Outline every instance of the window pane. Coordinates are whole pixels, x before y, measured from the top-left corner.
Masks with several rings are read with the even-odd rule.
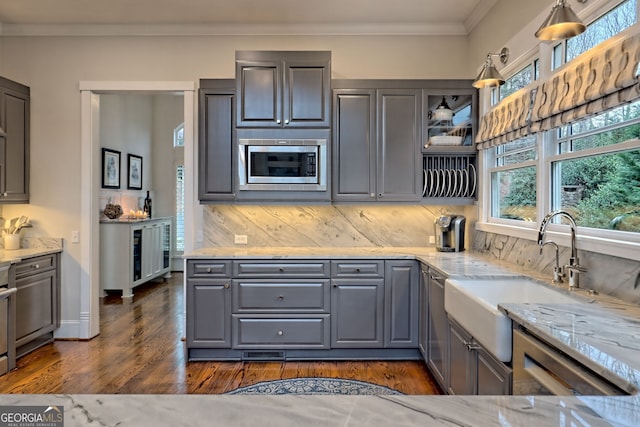
[[[582,53],[592,48],[598,44],[612,37],[632,25],[636,22],[636,0],[627,0],[592,23],[588,25],[586,31],[579,35],[566,41],[567,48],[566,57],[566,62],[570,61]]]
[[[529,84],[533,81],[533,64],[529,64],[524,68],[505,81],[505,84],[500,87],[500,98],[503,99],[513,93]]]
[[[563,47],[564,45],[562,43],[557,45],[553,48],[552,61],[552,70],[554,70],[562,65],[563,65],[562,55],[563,51]]]
[[[553,164],[554,176],[559,177],[553,184],[554,200],[560,200],[560,205],[553,208],[561,208],[573,214],[578,225],[595,228],[640,232],[640,149],[629,152],[609,154],[584,158],[560,161]]]
[[[496,166],[503,166],[521,163],[528,160],[532,160],[536,159],[536,136],[528,136],[530,137],[523,138],[507,143],[496,148],[497,152],[496,159]]]
[[[536,169],[534,166],[506,171],[492,172],[492,185],[493,207],[492,217],[520,220],[530,222],[536,222]]]

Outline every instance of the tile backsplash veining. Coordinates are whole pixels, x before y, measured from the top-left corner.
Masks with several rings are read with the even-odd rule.
[[[348,247],[413,247],[434,246],[429,241],[429,236],[434,236],[434,218],[446,213],[472,214],[472,207],[454,206],[374,205],[211,205],[204,208],[204,246],[217,247],[234,246],[234,234],[247,235],[249,247],[325,247],[329,246]],[[467,230],[471,227],[468,219]]]
[[[580,281],[580,287],[586,289],[592,289],[604,294],[612,296],[629,303],[640,305],[640,263],[632,260],[587,251],[578,250],[580,264],[587,268],[587,272],[581,274]],[[551,280],[555,263],[555,252],[551,249],[544,250],[541,255],[537,242],[504,235],[478,231],[474,231],[473,236],[472,250],[520,267],[524,270],[543,275]],[[566,265],[570,256],[570,248],[560,246],[560,265]]]

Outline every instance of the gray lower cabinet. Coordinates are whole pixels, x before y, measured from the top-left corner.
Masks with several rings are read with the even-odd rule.
[[[385,347],[390,348],[406,347],[415,348],[418,344],[418,331],[419,327],[418,318],[419,269],[417,262],[408,260],[391,261],[387,260],[385,264],[385,282],[384,286],[385,292]]]
[[[429,369],[440,386],[443,391],[448,390],[448,372],[449,324],[447,314],[444,307],[444,282],[447,278],[435,269],[430,269],[428,275],[428,314],[427,325],[428,329],[427,350],[427,364]]]
[[[424,264],[420,264],[420,275],[418,296],[419,300],[418,309],[419,313],[418,336],[418,347],[426,364],[428,361],[428,354],[429,310],[428,312],[429,304],[429,270],[428,266]]]
[[[334,161],[333,165],[334,175],[333,199],[339,201],[418,201],[421,197],[422,169],[420,149],[421,129],[420,113],[421,109],[421,89],[370,88],[356,89],[337,89],[333,91],[334,112],[333,137]]]
[[[60,324],[60,279],[59,254],[54,253],[25,260],[11,266],[10,271],[10,281],[14,282],[17,292],[15,297],[16,303],[16,324],[15,328],[16,346],[16,356],[19,357],[43,345],[53,341],[53,334]]]
[[[400,260],[318,260],[186,259],[187,315],[187,351],[189,360],[222,359],[265,360],[283,358],[419,358],[417,347],[417,317],[418,269],[416,261]]]
[[[187,264],[186,281],[186,304],[187,308],[186,327],[186,337],[188,348],[194,349],[203,348],[231,348],[231,261],[199,260],[189,260]]]
[[[201,80],[199,94],[199,141],[198,145],[199,155],[199,171],[198,196],[200,201],[208,202],[226,200],[233,200],[235,196],[234,182],[236,174],[235,168],[237,163],[235,159],[236,153],[234,120],[236,99],[235,90],[235,80],[229,79]]]
[[[511,368],[498,361],[479,344],[467,331],[450,318],[449,355],[449,384],[448,393],[452,395],[506,395],[511,394]]]

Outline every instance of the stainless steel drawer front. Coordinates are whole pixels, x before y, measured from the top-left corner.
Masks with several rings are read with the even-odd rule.
[[[513,395],[623,395],[627,394],[593,372],[583,367],[573,360],[539,340],[519,330],[513,330]]]
[[[378,261],[346,262],[332,261],[332,277],[382,277],[384,274],[384,261]]]
[[[275,262],[273,263],[261,262],[238,261],[233,263],[234,277],[273,277],[294,276],[298,278],[329,277],[329,263],[325,261],[315,262]]]
[[[285,317],[270,318],[266,317],[249,317],[233,315],[234,326],[234,347],[239,348],[285,348],[289,347],[302,348],[329,348],[330,340],[330,334],[329,315],[307,316],[303,318]]]
[[[282,281],[264,280],[237,279],[232,282],[233,292],[233,312],[240,312],[329,312],[330,306],[330,292],[329,279],[324,279],[312,281],[296,281],[286,282]]]

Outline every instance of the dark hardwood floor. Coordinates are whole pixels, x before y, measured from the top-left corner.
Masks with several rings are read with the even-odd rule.
[[[280,362],[187,362],[184,353],[184,327],[183,323],[184,301],[181,273],[176,273],[166,282],[155,282],[135,288],[133,300],[124,300],[117,294],[102,298],[100,305],[100,335],[88,341],[55,341],[17,360],[17,369],[0,378],[0,393],[51,394],[221,394],[237,388],[268,380],[301,377],[326,377],[355,379],[386,386],[408,394],[440,394],[439,390],[423,363],[418,361],[333,361],[305,362],[288,361]]]

